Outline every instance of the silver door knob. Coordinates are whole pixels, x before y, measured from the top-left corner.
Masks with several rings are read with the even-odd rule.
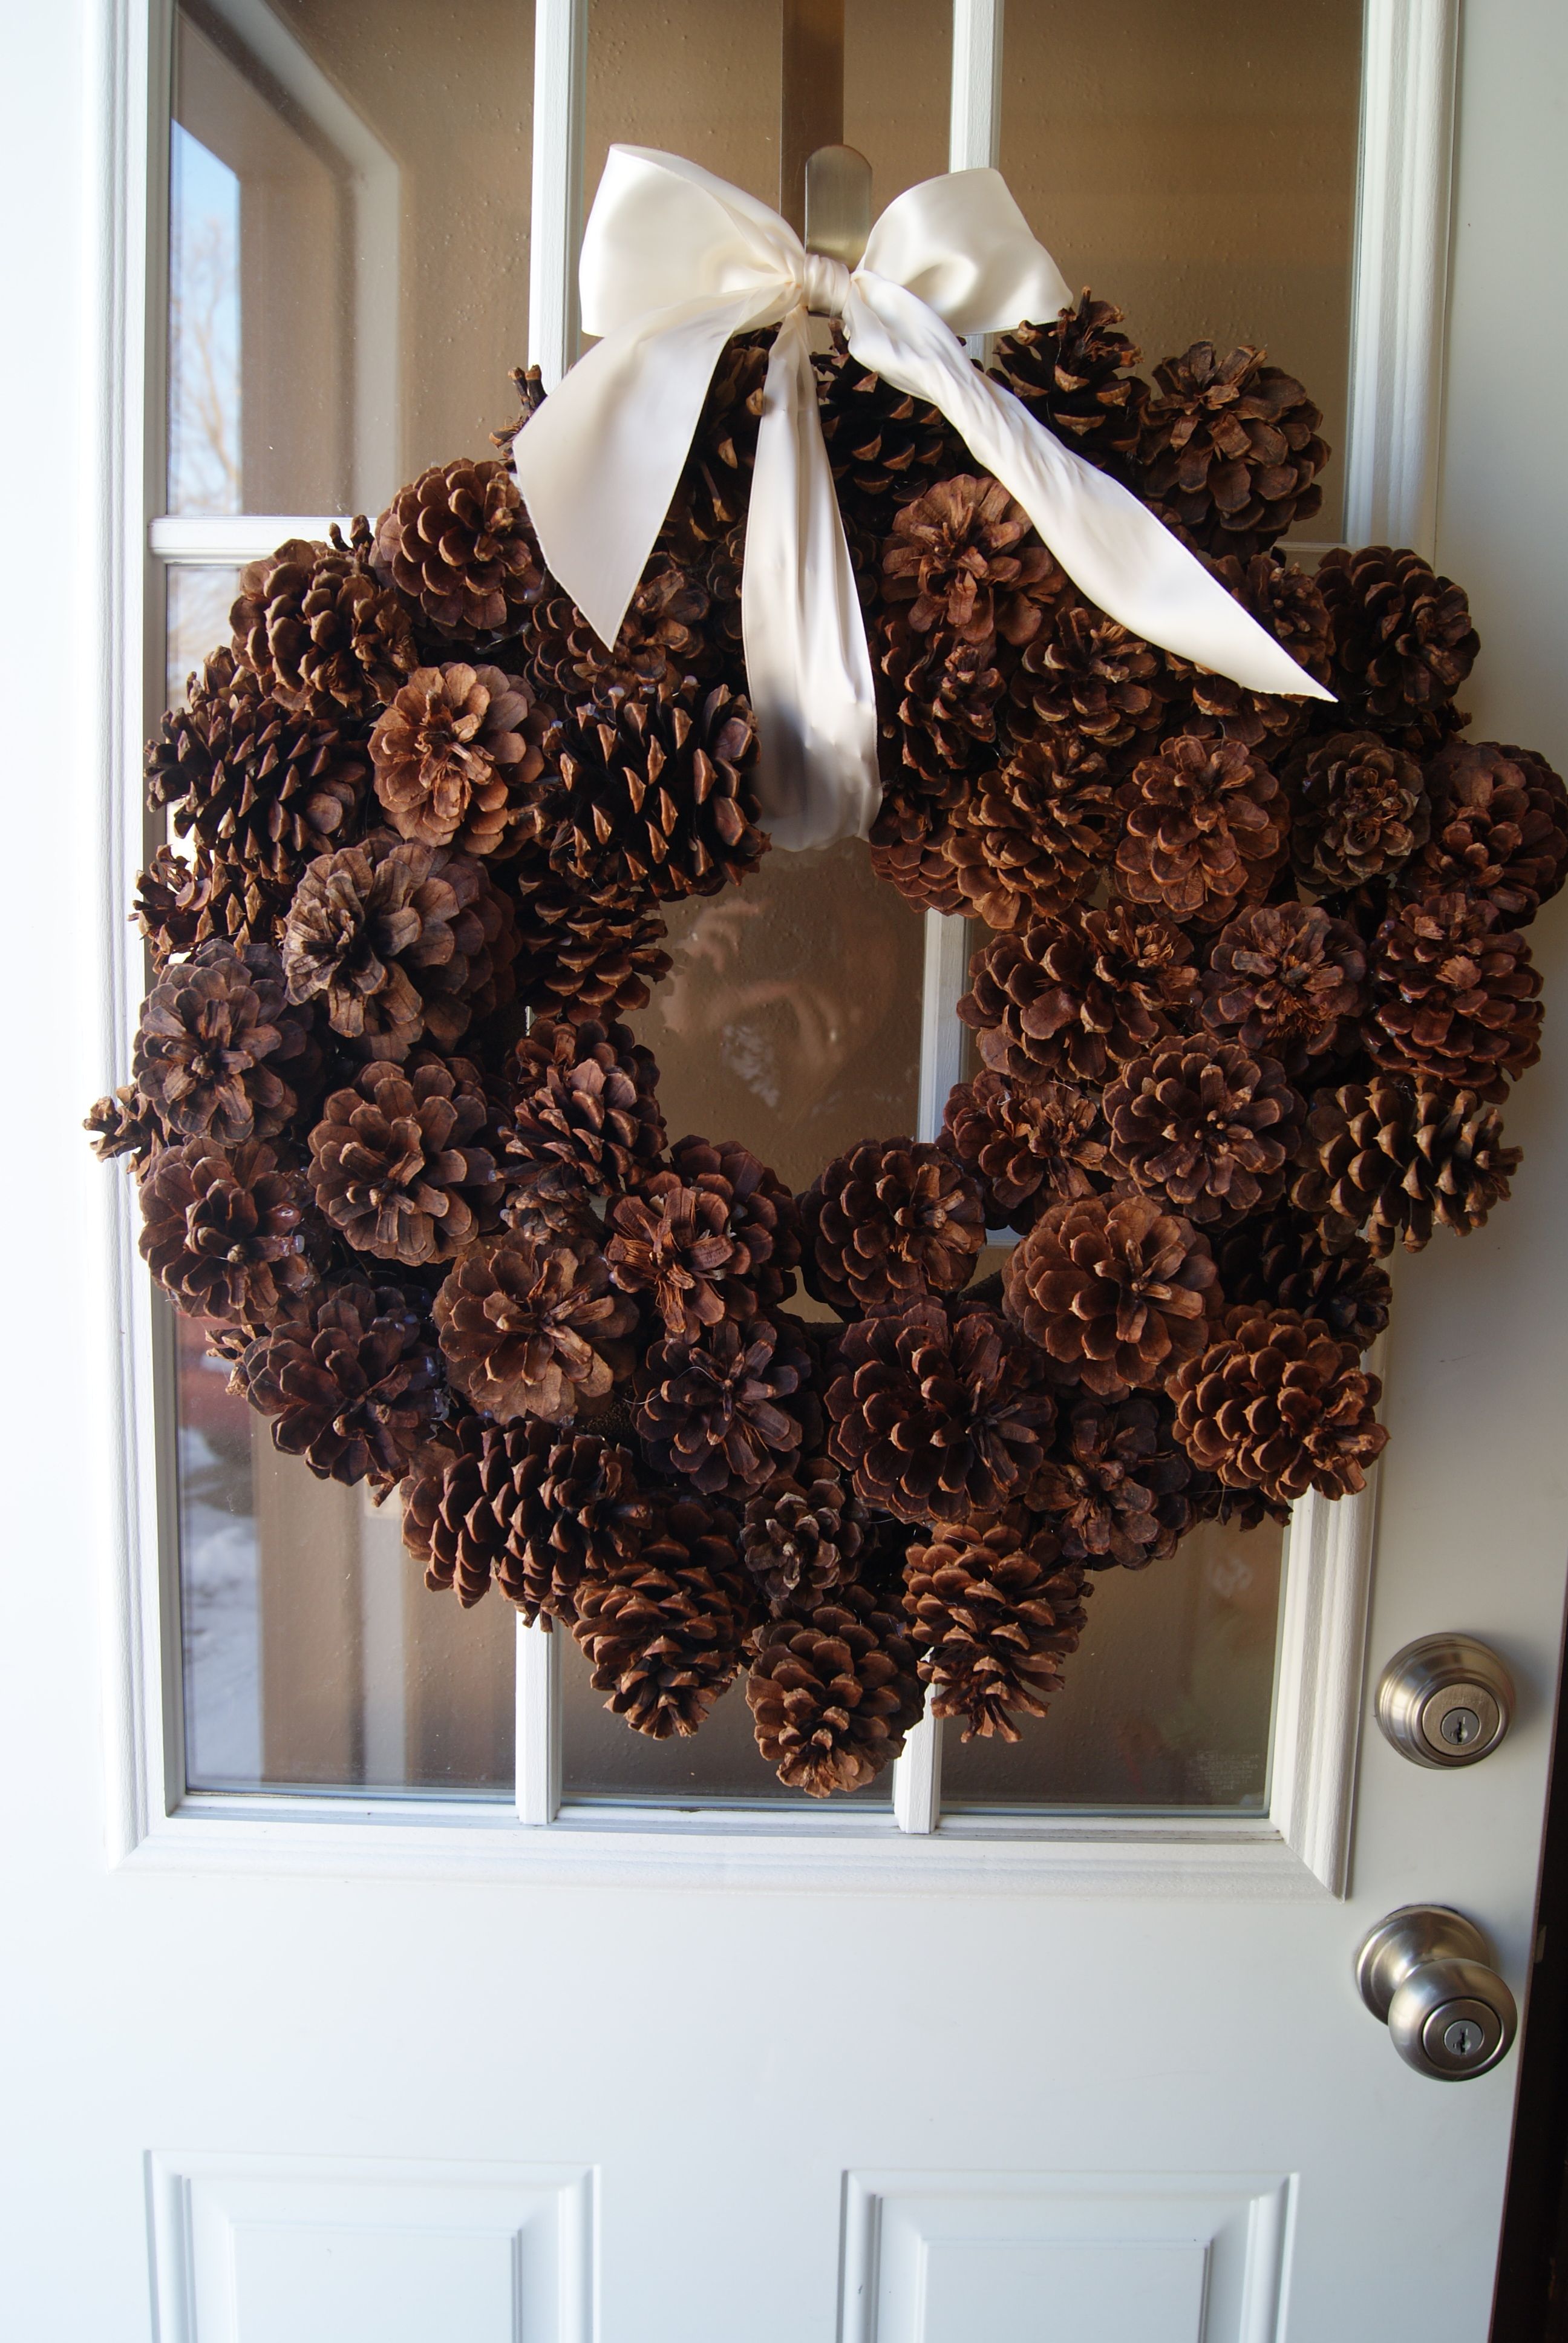
[[[1486,2072],[1503,2057],[1515,2037],[1518,2012],[1510,1988],[1491,1965],[1492,1950],[1482,1930],[1462,1916],[1445,1907],[1405,1906],[1386,1916],[1364,1939],[1357,1956],[1355,1979],[1367,2007],[1387,2025],[1399,2055],[1417,2071],[1435,2079],[1464,2080]]]
[[[1442,1769],[1468,1766],[1491,1755],[1505,1735],[1512,1717],[1514,1695],[1512,1679],[1497,1654],[1473,1637],[1455,1633],[1422,1637],[1397,1653],[1382,1673],[1376,1690],[1376,1715],[1386,1738],[1404,1755],[1422,1766]]]

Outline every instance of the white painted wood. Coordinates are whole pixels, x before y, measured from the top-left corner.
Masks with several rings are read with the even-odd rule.
[[[930,1714],[930,1696],[928,1693],[926,1712],[908,1736],[903,1754],[894,1765],[893,1812],[897,1827],[905,1834],[926,1836],[937,1829],[940,1808],[942,1737],[940,1722]]]
[[[351,525],[350,516],[246,515],[235,516],[156,517],[146,525],[147,547],[154,558],[167,565],[237,564],[263,556],[292,538],[323,540],[335,524],[347,534]]]
[[[547,389],[553,387],[578,356],[578,261],[583,216],[583,138],[586,85],[588,0],[535,0],[534,140],[529,263],[529,359],[539,366]]]
[[[934,1140],[941,1131],[944,1108],[950,1090],[962,1077],[965,1035],[955,1015],[957,1002],[968,985],[970,921],[928,911],[925,916],[921,1035],[917,1135],[923,1140]]]
[[[1005,0],[953,0],[953,40],[949,165],[950,170],[995,166],[999,157]]]
[[[439,2335],[469,2343],[590,2343],[597,2333],[594,2299],[594,2184],[591,2171],[516,2166],[246,2154],[156,2153],[148,2157],[158,2343],[427,2343]]]
[[[518,1821],[529,1825],[547,1825],[556,1822],[561,1801],[561,1739],[559,1712],[561,1630],[528,1626],[519,1614],[517,1624],[516,1689],[516,1811]]]

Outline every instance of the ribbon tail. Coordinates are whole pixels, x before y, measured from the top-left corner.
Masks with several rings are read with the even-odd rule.
[[[776,846],[794,850],[869,832],[879,801],[875,695],[869,650],[819,420],[805,310],[798,307],[784,318],[769,356],[747,527],[740,605],[749,688],[759,729],[759,790],[763,819]]]
[[[1068,575],[1091,601],[1142,639],[1255,691],[1332,700],[1333,695],[1313,679],[1131,493],[1067,448],[1011,395],[972,367],[948,325],[905,287],[862,269],[853,280],[846,320],[849,346],[858,359],[897,387],[936,406],[950,418],[981,468],[1004,483]]]

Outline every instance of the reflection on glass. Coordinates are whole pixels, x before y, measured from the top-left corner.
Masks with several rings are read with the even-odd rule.
[[[1198,339],[1267,346],[1271,360],[1301,378],[1324,413],[1323,436],[1337,454],[1322,478],[1324,509],[1300,534],[1332,542],[1341,532],[1362,45],[1361,0],[1301,0],[1290,8],[1258,7],[1254,0],[1137,0],[1130,8],[1085,8],[1070,0],[1010,0],[1005,21],[1000,166],[1030,223],[1075,289],[1086,284],[1124,309],[1148,378],[1157,362]]]
[[[173,565],[166,570],[166,704],[173,708],[184,699],[188,680],[212,651],[230,639],[229,612],[238,591],[239,569],[233,566]]]
[[[191,514],[228,514],[239,509],[242,376],[240,359],[240,224],[238,176],[177,121],[173,125],[170,164],[171,246],[170,262],[169,494],[172,509]]]
[[[943,1727],[942,1803],[944,1815],[976,1806],[1189,1808],[1260,1813],[1264,1809],[1283,1546],[1282,1533],[1271,1523],[1249,1534],[1211,1523],[1195,1532],[1171,1558],[1137,1574],[1115,1569],[1091,1575],[1085,1636],[1046,1719],[1024,1721],[1018,1744],[977,1738],[966,1744],[951,1722]]]
[[[465,1614],[449,1594],[432,1595],[401,1543],[397,1503],[376,1510],[363,1491],[317,1481],[301,1461],[276,1454],[266,1423],[227,1389],[227,1367],[206,1356],[203,1326],[184,1316],[176,1321],[181,1591],[187,1781],[194,1789],[290,1786],[509,1794],[513,1779],[515,1614],[497,1598]]]

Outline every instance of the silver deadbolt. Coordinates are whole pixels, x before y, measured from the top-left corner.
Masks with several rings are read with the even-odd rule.
[[[1491,1949],[1483,1932],[1463,1916],[1443,1907],[1408,1906],[1391,1914],[1368,1935],[1358,1952],[1355,1975],[1362,1997],[1372,2013],[1386,2023],[1399,2055],[1418,2072],[1435,2079],[1460,2081],[1483,2074],[1502,2059],[1515,2038],[1517,2014],[1513,1994],[1491,1965]]]
[[[1419,1639],[1398,1652],[1383,1671],[1377,1686],[1376,1711],[1381,1728],[1392,1745],[1413,1762],[1432,1768],[1460,1767],[1476,1763],[1498,1746],[1512,1722],[1513,1686],[1505,1666],[1494,1653],[1473,1637],[1458,1634],[1440,1634]]]

